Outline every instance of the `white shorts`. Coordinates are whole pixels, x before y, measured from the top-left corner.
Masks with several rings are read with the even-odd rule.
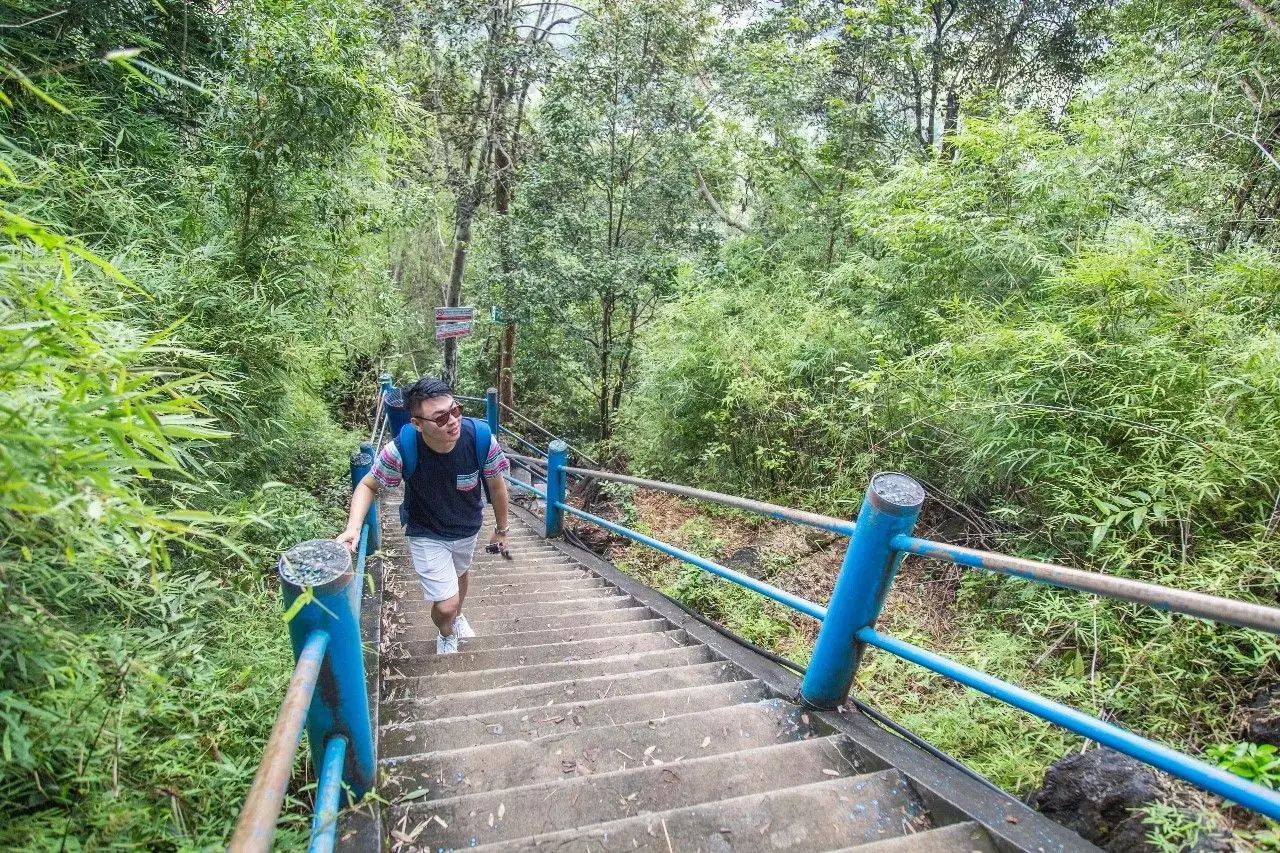
[[[408,537],[408,543],[413,566],[420,579],[426,600],[432,602],[446,601],[459,593],[458,578],[467,572],[471,563],[478,534],[467,538],[453,541],[444,541],[421,537]]]

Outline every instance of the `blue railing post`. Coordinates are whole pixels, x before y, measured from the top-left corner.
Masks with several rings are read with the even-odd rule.
[[[370,443],[362,443],[358,451],[350,456],[351,487],[353,491],[363,478],[370,472],[376,451]],[[369,535],[368,546],[370,551],[378,550],[379,542],[379,525],[377,500],[375,498],[366,515],[365,522],[369,528]]]
[[[389,391],[394,387],[393,378],[391,374],[387,372],[381,372],[378,377],[380,389],[384,394]]]
[[[289,617],[288,627],[295,656],[300,654],[313,632],[327,632],[329,641],[307,717],[307,730],[314,762],[320,764],[334,735],[345,736],[348,744],[342,777],[357,800],[373,787],[375,770],[372,734],[360,630],[358,597],[350,594],[355,574],[350,554],[344,546],[333,540],[312,540],[296,546],[282,555],[278,569],[287,613],[308,587],[312,598]]]
[[[545,537],[552,538],[561,535],[563,524],[563,513],[557,504],[564,502],[566,495],[566,477],[563,469],[568,460],[568,446],[563,440],[555,439],[548,444],[545,526]]]
[[[924,500],[924,488],[911,477],[896,473],[880,473],[873,476],[862,506],[801,687],[801,699],[810,706],[821,709],[835,708],[846,699],[859,663],[862,645],[854,640],[858,630],[875,625],[902,555],[891,547],[890,542],[895,535],[912,531]]]
[[[486,414],[486,419],[491,433],[495,438],[499,438],[500,420],[500,411],[499,394],[497,389],[491,387],[486,390],[485,396]]]

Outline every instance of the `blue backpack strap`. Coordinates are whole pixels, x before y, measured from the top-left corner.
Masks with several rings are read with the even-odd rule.
[[[407,479],[414,473],[418,459],[418,433],[415,427],[410,423],[406,423],[401,428],[395,440],[402,460],[402,478]]]
[[[477,462],[480,476],[479,478],[484,491],[486,502],[491,504],[492,502],[487,481],[484,476],[484,472],[490,445],[492,441],[492,433],[486,420],[469,417],[465,419],[470,421],[475,431],[475,442]]]

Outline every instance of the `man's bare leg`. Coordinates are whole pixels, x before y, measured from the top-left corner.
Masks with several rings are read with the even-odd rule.
[[[442,636],[452,636],[454,631],[454,621],[460,610],[461,602],[461,595],[454,595],[448,599],[433,603],[431,614],[432,620],[439,630]]]
[[[467,571],[458,577],[458,583],[459,591],[457,596],[458,600],[458,610],[460,613],[468,591],[470,571]]]

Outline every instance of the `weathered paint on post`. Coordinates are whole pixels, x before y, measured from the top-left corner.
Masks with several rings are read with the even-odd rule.
[[[382,391],[381,397],[383,409],[387,424],[387,431],[392,440],[396,437],[405,424],[409,422],[410,413],[406,410],[406,404],[403,393],[399,388],[393,386]]]
[[[294,672],[272,729],[261,761],[228,847],[232,853],[257,853],[271,849],[276,823],[292,773],[292,768],[305,718],[313,697],[330,637],[324,630],[316,630],[307,636],[297,656]]]
[[[847,696],[859,663],[861,649],[855,638],[857,631],[875,624],[901,558],[889,544],[895,535],[911,533],[923,503],[925,491],[917,481],[903,474],[889,472],[876,474],[872,479],[863,503],[801,688],[801,698],[807,704],[818,709],[831,709],[841,704]]]
[[[497,389],[491,387],[486,390],[485,396],[486,412],[486,420],[492,436],[497,439],[500,433],[500,409],[498,393]]]
[[[356,487],[371,470],[375,452],[373,445],[368,443],[362,443],[358,451],[350,456],[351,480],[351,485],[353,492]],[[378,506],[376,498],[365,515],[364,523],[369,527],[369,550],[376,550],[379,545],[379,533]]]
[[[375,771],[372,735],[360,631],[358,594],[353,596],[351,588],[355,576],[350,553],[335,540],[312,540],[298,545],[282,556],[279,569],[286,608],[290,608],[307,587],[315,599],[300,608],[289,621],[289,631],[295,650],[299,650],[307,634],[318,629],[327,631],[331,638],[325,661],[320,674],[317,693],[308,715],[307,730],[313,753],[319,755],[332,736],[343,735],[349,743],[342,777],[358,800],[373,786]]]
[[[545,522],[545,537],[550,538],[558,536],[562,533],[563,515],[559,505],[565,501],[566,493],[566,479],[564,470],[568,457],[568,445],[557,438],[548,444],[547,476]]]

